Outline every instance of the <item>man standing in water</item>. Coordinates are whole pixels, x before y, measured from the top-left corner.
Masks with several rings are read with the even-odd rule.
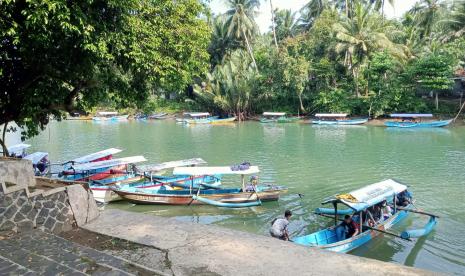
[[[286,210],[284,216],[284,218],[280,218],[276,219],[272,222],[272,226],[270,230],[270,232],[271,236],[282,240],[289,241],[289,234],[287,228],[289,224],[290,219],[292,215],[292,213],[290,210]]]

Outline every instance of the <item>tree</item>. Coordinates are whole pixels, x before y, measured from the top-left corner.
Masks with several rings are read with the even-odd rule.
[[[451,88],[453,84],[453,80],[451,78],[453,74],[452,63],[453,65],[453,59],[447,55],[439,53],[431,53],[431,54],[422,56],[411,65],[410,72],[411,79],[417,83],[421,87],[435,93],[435,101],[436,111],[439,107],[438,100],[438,92],[447,90]]]
[[[228,34],[238,40],[245,42],[245,45],[248,52],[256,69],[257,67],[250,41],[253,36],[257,33],[258,27],[254,20],[255,14],[255,10],[259,5],[259,0],[227,0],[227,4],[229,7],[225,14],[226,18],[226,23],[228,27]]]
[[[327,8],[329,5],[326,0],[310,0],[308,3],[301,8],[300,13],[301,15],[297,22],[297,28],[301,31],[308,31],[313,25],[316,19],[318,18],[325,8]]]
[[[202,86],[196,85],[194,88],[198,101],[215,109],[223,113],[234,114],[239,121],[243,120],[247,115],[250,110],[250,107],[256,73],[246,53],[238,49],[225,59],[223,64],[216,66],[212,73],[207,75],[207,82]]]
[[[199,16],[205,8],[196,0],[172,1],[167,0],[153,1],[108,1],[100,0],[90,1],[38,0],[0,1],[0,61],[1,65],[0,78],[2,85],[0,93],[0,125],[14,121],[24,129],[23,137],[34,135],[48,123],[50,116],[61,118],[61,111],[71,111],[78,107],[90,107],[105,99],[110,98],[121,106],[126,106],[142,103],[154,89],[164,89],[174,91],[184,88],[196,76],[206,71],[208,59],[207,47],[209,27]],[[0,143],[7,154],[3,139]]]
[[[276,33],[277,41],[281,41],[286,38],[294,36],[296,27],[296,14],[294,13],[290,10],[278,10],[276,13],[276,18],[275,16],[276,24]]]
[[[355,94],[359,95],[358,81],[361,68],[369,62],[368,58],[374,50],[387,50],[392,54],[400,58],[406,58],[406,48],[399,44],[393,42],[389,37],[397,32],[388,21],[383,21],[376,13],[372,13],[371,5],[365,7],[359,2],[355,3],[354,13],[352,18],[345,17],[342,22],[334,24],[334,30],[339,43],[335,46],[337,52],[344,54],[344,63],[352,73],[355,81]],[[366,96],[369,89],[367,85],[366,92]]]

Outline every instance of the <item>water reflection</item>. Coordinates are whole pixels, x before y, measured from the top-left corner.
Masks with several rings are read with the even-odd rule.
[[[171,217],[202,223],[211,223],[264,235],[268,235],[271,220],[282,215],[286,209],[292,210],[294,214],[290,228],[291,234],[300,235],[307,234],[331,225],[331,220],[314,216],[313,211],[323,199],[333,194],[350,191],[387,178],[395,178],[409,184],[420,208],[438,213],[441,217],[435,231],[425,239],[412,243],[390,237],[381,236],[353,253],[362,256],[401,263],[448,273],[462,273],[465,269],[465,221],[463,200],[465,177],[465,127],[408,130],[366,126],[320,126],[305,124],[262,124],[255,122],[236,123],[228,126],[199,125],[189,126],[178,125],[174,121],[120,122],[104,124],[89,122],[67,121],[63,122],[52,122],[42,134],[27,142],[34,146],[31,150],[48,151],[52,162],[64,161],[109,147],[116,147],[125,150],[118,157],[143,154],[151,163],[198,157],[203,157],[211,166],[236,164],[246,160],[261,167],[260,178],[262,182],[286,185],[291,189],[278,202],[266,203],[259,207],[236,210],[222,209],[209,206],[138,206],[123,202],[112,204],[106,207]],[[397,231],[423,224],[424,220],[415,217],[398,226]],[[227,186],[237,186],[237,178],[226,179]],[[305,194],[301,199],[297,193]]]

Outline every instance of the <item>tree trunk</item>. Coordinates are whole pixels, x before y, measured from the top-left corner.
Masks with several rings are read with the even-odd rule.
[[[279,50],[278,46],[276,34],[275,25],[274,12],[272,2],[272,0],[270,0],[271,15],[272,25],[272,29],[274,38],[274,42],[277,50],[278,48]]]
[[[302,97],[302,93],[298,93],[298,96],[300,105],[300,109],[304,114],[305,110],[305,109],[303,105]]]
[[[247,36],[245,32],[243,32],[243,33],[246,43],[247,48],[250,55],[253,63],[256,70],[258,71],[258,67],[255,60],[252,50],[252,49],[249,43]]]
[[[436,110],[440,109],[439,108],[438,96],[438,92],[436,92],[435,95],[435,102]]]
[[[4,125],[3,129],[2,138],[0,141],[0,144],[2,147],[3,156],[6,157],[10,154],[9,153],[5,143],[6,132],[7,130],[8,123],[7,121]]]

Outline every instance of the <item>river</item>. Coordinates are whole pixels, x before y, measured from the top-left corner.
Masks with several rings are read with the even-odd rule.
[[[137,206],[123,202],[110,204],[105,208],[116,208],[165,216],[173,216],[180,220],[208,224],[214,224],[268,236],[269,223],[289,208],[294,213],[290,227],[292,235],[307,234],[328,225],[330,221],[311,213],[326,197],[351,190],[389,178],[394,178],[409,185],[418,207],[439,215],[440,219],[434,231],[427,237],[411,242],[388,236],[378,238],[350,254],[442,272],[458,274],[465,274],[465,127],[438,129],[400,130],[369,126],[343,127],[314,126],[307,124],[282,124],[272,125],[249,122],[215,126],[207,125],[184,126],[171,121],[133,121],[114,123],[96,123],[89,121],[65,121],[51,123],[45,131],[29,141],[35,150],[48,151],[53,162],[66,160],[106,148],[115,147],[125,150],[117,156],[143,155],[152,163],[199,157],[207,161],[211,166],[230,165],[248,161],[261,168],[260,182],[289,186],[289,192],[277,202],[267,203],[258,207],[232,210],[205,206],[180,207],[168,206]],[[428,219],[418,215],[410,215],[408,219],[395,227],[393,231],[424,225]],[[239,186],[239,179],[227,177],[224,186]]]

